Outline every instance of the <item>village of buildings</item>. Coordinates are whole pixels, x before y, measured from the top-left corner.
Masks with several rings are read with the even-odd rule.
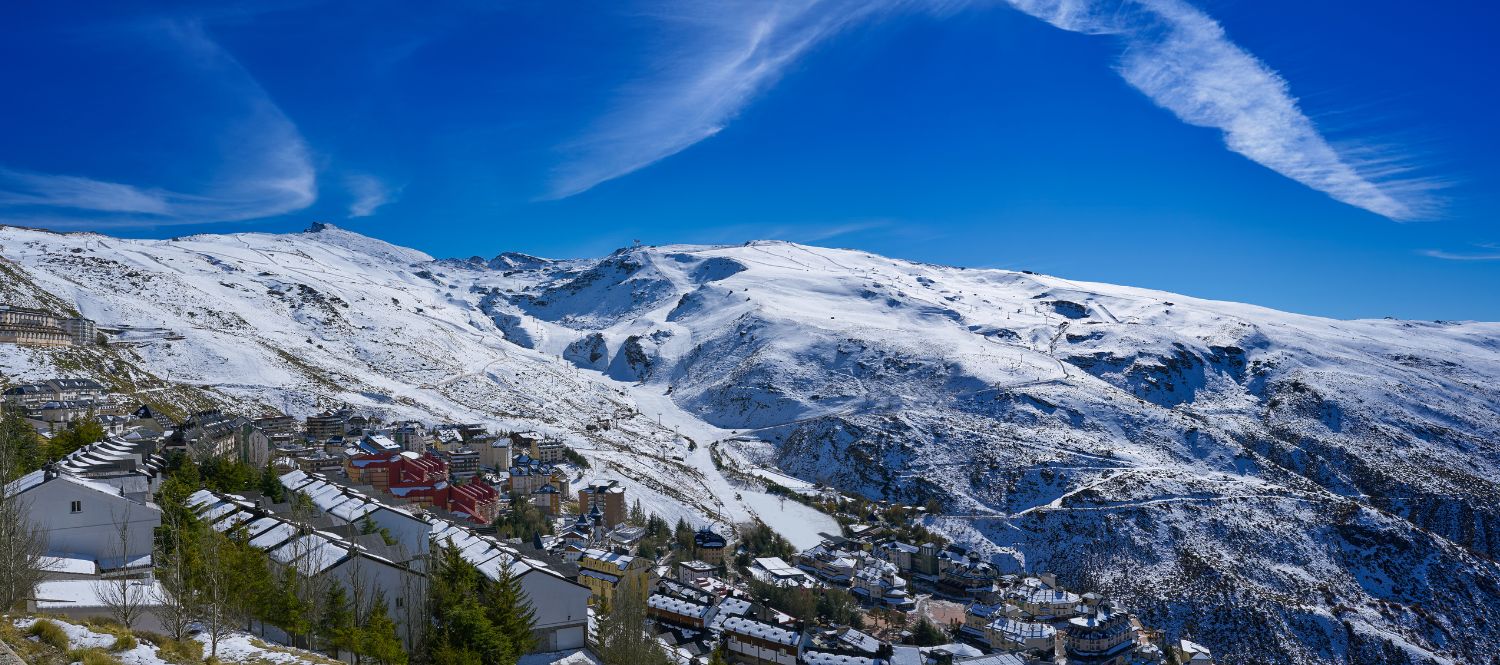
[[[401,627],[422,619],[421,601],[429,558],[438,547],[453,546],[486,577],[508,572],[519,580],[536,618],[533,629],[539,653],[588,651],[592,621],[622,588],[647,589],[646,611],[666,649],[681,663],[707,663],[715,652],[727,662],[761,665],[964,665],[1211,663],[1208,650],[1186,639],[1167,641],[1128,610],[1089,590],[1067,588],[1051,574],[1006,571],[957,545],[902,540],[905,525],[880,519],[901,511],[842,516],[843,533],[826,534],[819,545],[784,557],[749,551],[725,525],[693,524],[691,542],[641,551],[647,528],[622,483],[598,479],[563,442],[537,433],[492,431],[481,424],[389,422],[346,408],[332,408],[301,419],[282,414],[239,415],[207,410],[174,420],[87,379],[59,378],[7,387],[2,394],[7,408],[19,409],[43,437],[78,419],[96,419],[106,436],[10,483],[5,492],[23,498],[32,522],[47,532],[49,570],[28,610],[80,618],[105,612],[93,581],[131,576],[150,587],[154,536],[162,515],[153,502],[169,455],[229,459],[273,469],[284,489],[306,499],[314,513],[297,519],[292,504],[254,492],[228,494],[202,489],[188,499],[193,511],[215,530],[240,529],[271,561],[346,582],[357,573],[395,601],[394,618]],[[755,591],[769,588],[848,593],[858,601],[863,627],[790,616]],[[501,537],[495,523],[518,509],[517,500],[547,519],[552,534],[520,539]],[[943,631],[940,643],[916,644],[911,628],[925,616]]]

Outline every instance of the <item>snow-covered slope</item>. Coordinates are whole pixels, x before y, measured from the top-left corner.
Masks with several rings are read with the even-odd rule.
[[[330,227],[304,234],[207,236],[157,242],[5,229],[0,234],[11,292],[54,298],[102,322],[171,330],[121,335],[135,346],[109,350],[145,373],[204,386],[214,396],[306,413],[320,400],[346,400],[399,417],[449,418],[544,426],[569,438],[664,509],[741,519],[758,511],[804,539],[816,534],[791,524],[810,515],[765,515],[780,503],[727,482],[709,458],[749,460],[870,496],[942,501],[948,514],[934,523],[957,539],[991,550],[1014,545],[1032,567],[1110,591],[1174,634],[1189,633],[1236,663],[1486,662],[1500,650],[1500,387],[1500,324],[1322,320],[1249,306],[1024,273],[913,264],[857,252],[762,241],[741,246],[630,248],[598,260],[555,261],[522,255],[443,261]],[[47,372],[54,353],[3,351],[0,362],[7,376]],[[620,427],[590,432],[585,426],[618,413]]]

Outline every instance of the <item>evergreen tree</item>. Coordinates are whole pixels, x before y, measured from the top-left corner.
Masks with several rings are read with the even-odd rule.
[[[647,516],[638,497],[633,503],[629,514],[628,521],[632,526],[645,526],[647,521]]]
[[[490,612],[491,621],[504,633],[516,658],[532,650],[536,645],[536,640],[532,630],[535,624],[535,613],[521,588],[519,580],[513,575],[509,567],[500,566],[499,579],[486,585],[487,607]]]
[[[285,494],[286,490],[274,468],[274,465],[268,462],[261,473],[258,487],[259,491],[274,503],[279,503],[285,500]]]
[[[97,442],[105,438],[106,434],[101,424],[92,417],[78,419],[71,422],[64,428],[54,433],[48,443],[46,454],[49,460],[56,460],[73,452],[84,446]]]
[[[357,652],[374,660],[381,665],[404,665],[407,661],[407,655],[396,630],[396,625],[389,615],[388,608],[383,592],[377,591],[369,614],[366,618],[363,628],[358,629]]]
[[[913,631],[913,641],[919,646],[934,646],[944,644],[949,641],[948,635],[941,629],[924,616],[919,621]]]
[[[45,459],[40,438],[34,429],[26,422],[24,414],[19,408],[7,406],[0,420],[0,456],[6,457],[7,462],[0,478],[0,483],[8,483],[15,478],[40,468]]]
[[[249,631],[252,620],[263,617],[266,613],[265,604],[275,583],[267,558],[263,552],[251,546],[248,537],[242,529],[236,529],[231,535],[233,546],[228,553],[231,568],[234,572],[234,594],[230,606],[231,616]]]
[[[43,576],[43,556],[46,551],[47,534],[40,525],[30,522],[26,497],[11,496],[6,489],[6,482],[31,470],[29,466],[35,462],[36,435],[15,410],[7,409],[0,423],[0,613],[7,611],[24,599],[30,598]]]
[[[316,635],[331,655],[336,658],[340,657],[340,652],[354,652],[359,642],[353,612],[345,589],[341,583],[330,584],[316,628]]]
[[[286,566],[282,571],[278,583],[274,585],[267,608],[271,623],[279,627],[293,638],[311,634],[314,628],[314,617],[310,615],[311,609],[310,604],[300,595],[304,584],[294,566]]]
[[[674,529],[673,536],[677,549],[684,552],[692,552],[694,548],[694,531],[683,518],[680,518]]]
[[[498,534],[503,538],[517,538],[528,542],[539,535],[550,535],[552,531],[551,521],[531,502],[528,496],[512,492],[509,511],[498,518],[495,524]]]
[[[429,609],[433,617],[433,625],[428,634],[428,657],[437,665],[514,665],[518,653],[512,645],[504,629],[496,626],[483,604],[482,577],[478,570],[464,560],[456,548],[448,544],[436,550],[429,579]]]

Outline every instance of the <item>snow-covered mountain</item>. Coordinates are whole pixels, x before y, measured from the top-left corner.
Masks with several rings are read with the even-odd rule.
[[[200,398],[305,413],[322,401],[347,401],[397,417],[474,420],[547,429],[565,436],[666,510],[735,520],[757,513],[804,540],[814,518],[726,480],[709,457],[779,468],[790,475],[876,496],[944,503],[936,527],[987,552],[1017,549],[1028,567],[1108,591],[1172,634],[1187,633],[1237,663],[1499,662],[1500,636],[1500,324],[1331,320],[1157,292],[1010,271],[949,268],[779,242],[629,248],[597,260],[556,261],[518,254],[444,261],[331,227],[293,235],[244,234],[150,241],[0,229],[5,300],[75,308],[121,333],[107,350],[58,352],[0,349],[0,371],[14,378],[80,367],[122,372],[132,389],[168,391],[161,379],[201,386]],[[587,427],[615,416],[618,427]]]

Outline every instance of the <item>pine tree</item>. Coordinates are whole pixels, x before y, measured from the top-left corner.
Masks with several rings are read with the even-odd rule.
[[[0,612],[6,611],[23,599],[31,597],[43,574],[42,557],[46,550],[46,532],[28,519],[27,499],[23,496],[9,496],[5,486],[8,481],[29,471],[36,452],[35,434],[16,410],[7,409],[0,423]]]
[[[692,552],[694,548],[694,531],[683,518],[679,518],[673,533],[674,540],[678,549],[683,552]]]
[[[396,630],[396,626],[388,614],[388,608],[383,592],[377,591],[369,614],[366,619],[363,627],[358,630],[357,652],[374,660],[381,665],[404,665],[407,661],[407,655]]]
[[[532,632],[535,622],[535,612],[525,597],[518,580],[507,566],[500,566],[499,579],[486,585],[486,599],[492,623],[504,633],[510,646],[512,654],[516,659],[536,647],[536,639]]]
[[[259,481],[258,486],[259,491],[274,503],[279,503],[283,501],[286,490],[275,470],[274,465],[268,462],[262,471]]]
[[[347,594],[342,584],[334,583],[329,587],[316,628],[316,635],[333,657],[338,658],[341,652],[354,652],[358,642],[354,617]]]
[[[433,625],[428,634],[428,657],[437,665],[514,665],[516,652],[504,630],[494,624],[482,602],[481,573],[461,557],[456,548],[447,544],[436,551],[429,580],[429,608],[433,617]]]
[[[0,420],[0,457],[6,457],[6,462],[0,472],[0,483],[8,483],[15,478],[40,468],[44,460],[42,446],[40,439],[35,430],[26,422],[24,414],[19,408],[7,406]]]

